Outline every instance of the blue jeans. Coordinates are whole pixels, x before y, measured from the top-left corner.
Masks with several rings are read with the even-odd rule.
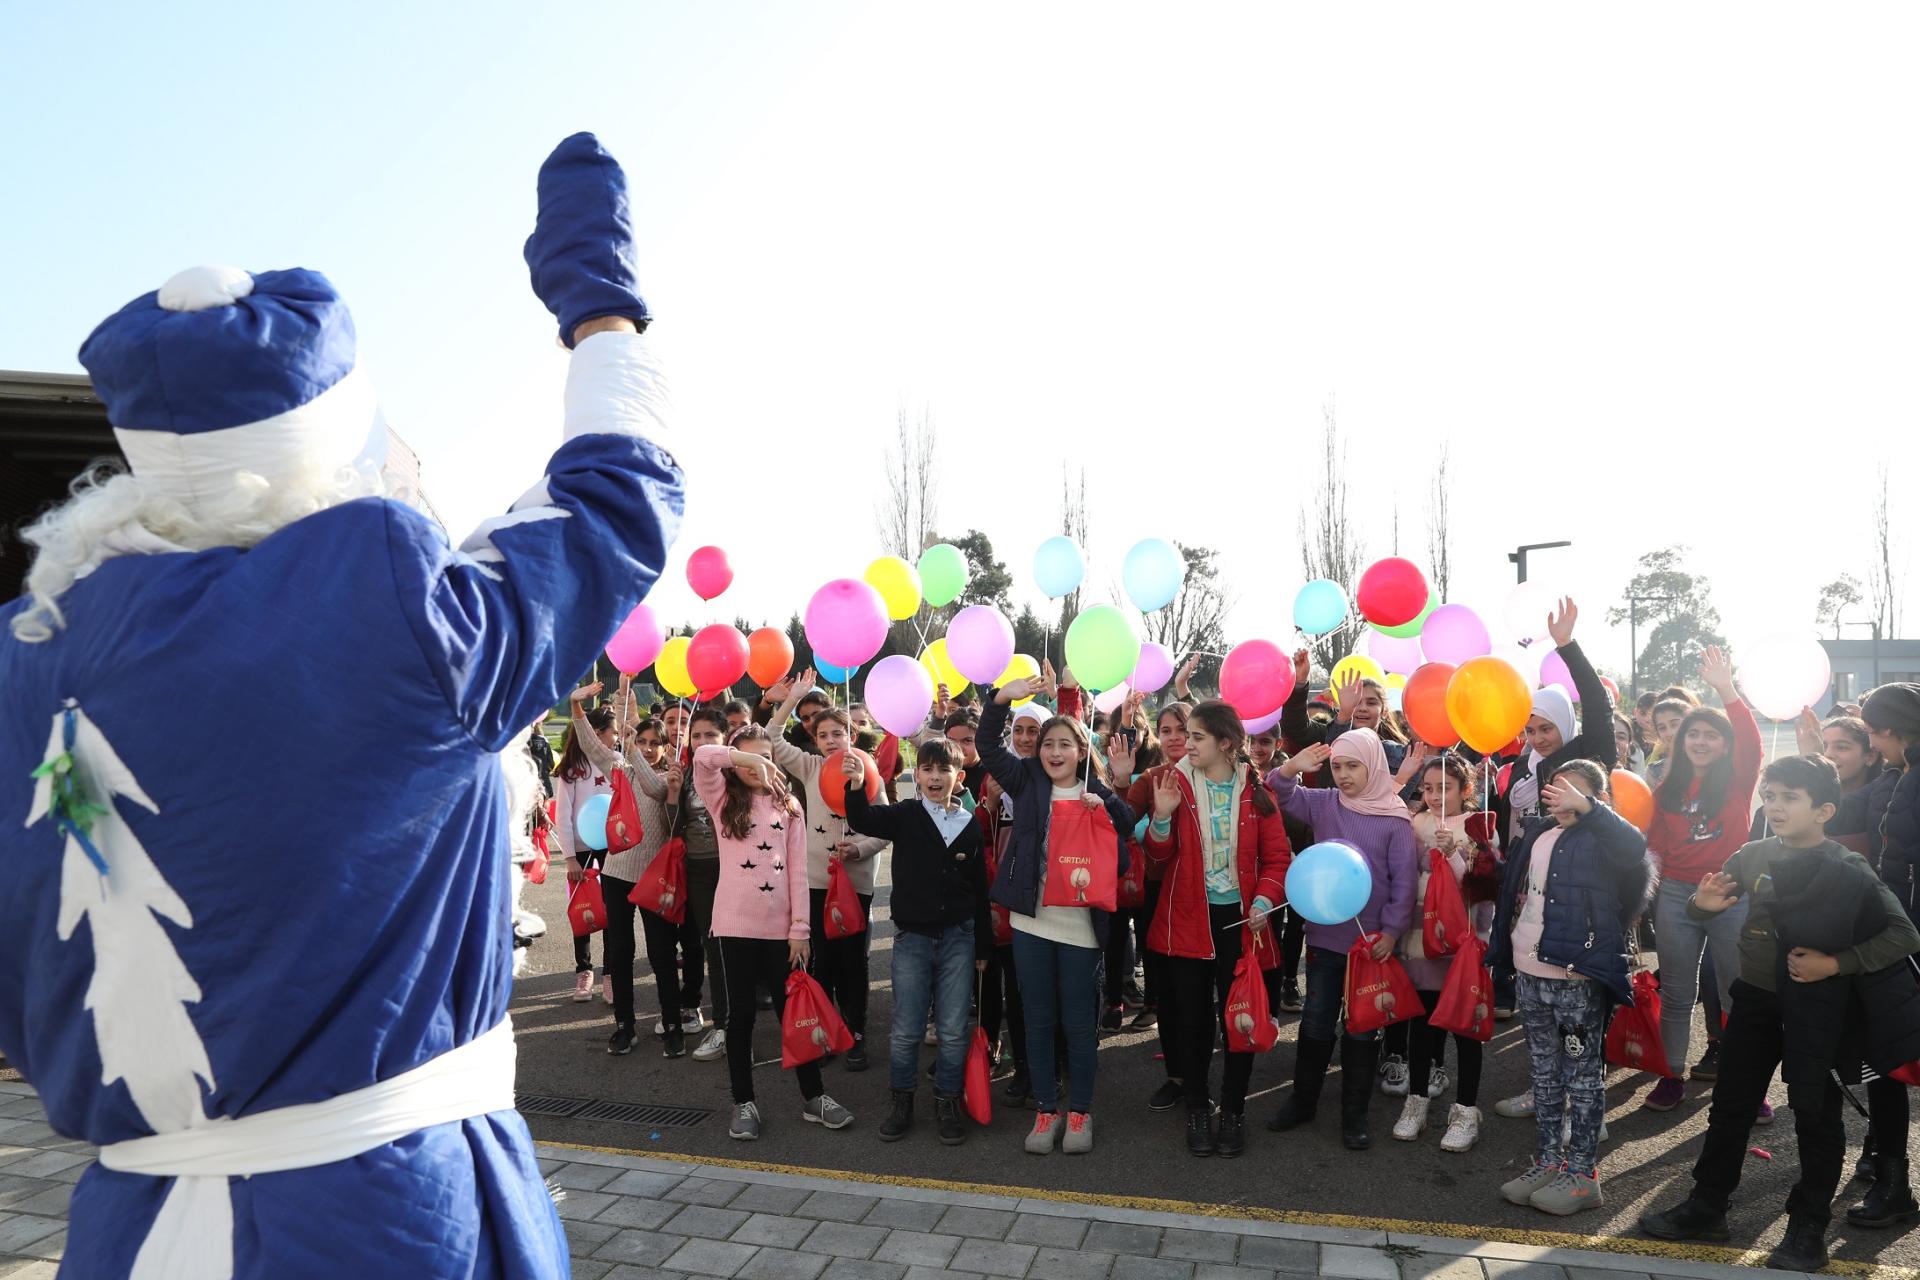
[[[1056,1027],[1064,1031],[1071,1090],[1070,1110],[1090,1113],[1097,1063],[1097,1010],[1102,950],[1061,944],[1015,930],[1013,948],[1024,1013],[1030,1073],[1039,1112],[1059,1111],[1058,1080],[1055,1045]]]
[[[1342,1037],[1362,1041],[1374,1040],[1373,1032],[1359,1037],[1347,1036],[1342,1011],[1347,962],[1347,954],[1309,945],[1306,954],[1306,984],[1300,1033],[1302,1037],[1332,1042]]]
[[[939,1040],[935,1087],[937,1095],[958,1096],[963,1090],[967,1032],[976,958],[974,926],[971,921],[947,927],[937,936],[900,929],[893,940],[891,977],[893,996],[889,1082],[893,1090],[910,1091],[916,1089],[920,1047],[931,1009]]]
[[[1545,979],[1520,972],[1516,977],[1517,1011],[1525,1027],[1530,1057],[1537,1129],[1537,1158],[1543,1163],[1565,1166],[1574,1173],[1586,1176],[1594,1174],[1599,1134],[1605,1111],[1604,1048],[1608,994],[1602,986],[1592,981]],[[1571,1137],[1562,1147],[1562,1116],[1571,1112]]]
[[[1685,1073],[1694,1008],[1698,998],[1702,952],[1712,947],[1715,980],[1723,1009],[1729,1006],[1731,982],[1739,976],[1738,940],[1748,914],[1745,898],[1705,921],[1689,919],[1685,906],[1697,886],[1677,881],[1662,881],[1654,905],[1662,1009],[1661,1036],[1669,1065],[1677,1072]]]

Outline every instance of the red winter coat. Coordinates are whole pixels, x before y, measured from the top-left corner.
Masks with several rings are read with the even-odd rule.
[[[1215,959],[1208,894],[1205,883],[1205,849],[1195,794],[1193,767],[1185,761],[1171,767],[1183,795],[1164,840],[1149,826],[1143,847],[1151,865],[1164,865],[1165,871],[1147,942],[1149,949],[1175,958]],[[1285,901],[1284,884],[1292,853],[1277,804],[1271,813],[1261,813],[1254,803],[1255,790],[1264,786],[1248,772],[1236,781],[1239,792],[1236,858],[1242,912],[1250,912],[1256,896],[1277,906]]]

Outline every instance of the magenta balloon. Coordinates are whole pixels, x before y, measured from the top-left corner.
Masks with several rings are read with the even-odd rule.
[[[1244,720],[1268,715],[1284,705],[1293,688],[1293,661],[1278,645],[1266,640],[1248,640],[1234,647],[1223,662],[1220,679],[1221,697],[1232,705]]]
[[[1249,720],[1243,720],[1243,728],[1249,736],[1266,732],[1272,730],[1278,723],[1283,713],[1284,708],[1276,710],[1268,715]]]
[[[713,624],[701,629],[691,640],[686,656],[687,671],[697,690],[717,692],[729,688],[746,674],[750,653],[748,639],[728,624]]]
[[[665,630],[649,605],[643,603],[635,607],[606,646],[607,657],[619,671],[633,676],[652,664],[663,649],[666,637]]]
[[[990,606],[974,605],[961,610],[949,625],[946,638],[948,657],[954,667],[971,682],[985,688],[1007,670],[1014,655],[1015,638],[1013,629],[1001,613]]]
[[[726,551],[716,546],[705,546],[695,550],[689,558],[685,574],[690,586],[702,599],[710,601],[726,591],[731,584],[734,575]]]
[[[1487,627],[1471,607],[1461,604],[1441,605],[1428,616],[1420,635],[1420,646],[1428,660],[1460,665],[1474,658],[1492,653],[1492,640]]]
[[[1543,688],[1553,685],[1559,685],[1577,705],[1579,696],[1575,682],[1567,665],[1556,649],[1549,652],[1541,664],[1539,686]]]
[[[1133,689],[1149,694],[1156,692],[1170,680],[1175,670],[1174,655],[1160,643],[1148,641],[1142,644],[1140,655],[1133,672],[1127,683]]]
[[[871,669],[866,680],[864,695],[868,709],[878,723],[889,732],[901,737],[909,737],[924,726],[934,695],[932,678],[923,664],[911,657],[895,654],[884,658]]]
[[[1366,642],[1368,654],[1387,672],[1410,676],[1424,661],[1421,637],[1395,637],[1374,629],[1368,636]]]
[[[840,579],[827,583],[815,592],[808,605],[804,620],[805,633],[814,654],[837,667],[854,668],[868,662],[885,643],[889,622],[886,606],[878,591],[859,579]]]

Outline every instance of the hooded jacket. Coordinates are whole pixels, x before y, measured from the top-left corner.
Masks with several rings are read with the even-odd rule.
[[[1170,768],[1181,792],[1181,802],[1163,836],[1150,821],[1143,846],[1147,859],[1164,867],[1147,943],[1151,950],[1173,957],[1208,960],[1216,959],[1206,878],[1206,851],[1197,799],[1196,774],[1191,762],[1185,759]],[[1285,901],[1285,877],[1293,856],[1278,805],[1269,813],[1260,813],[1254,796],[1264,785],[1245,768],[1235,773],[1231,803],[1236,815],[1233,858],[1243,915],[1250,912],[1256,897],[1276,906]]]
[[[1644,835],[1604,803],[1597,803],[1572,826],[1561,830],[1549,866],[1538,959],[1600,983],[1620,1002],[1631,1004],[1628,925],[1650,902],[1656,879]],[[1512,933],[1520,896],[1526,884],[1535,840],[1558,825],[1550,818],[1530,820],[1520,841],[1508,851],[1487,959],[1498,974],[1514,972]]]

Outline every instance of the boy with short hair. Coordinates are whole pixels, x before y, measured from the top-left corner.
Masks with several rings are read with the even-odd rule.
[[[860,761],[849,755],[843,765],[848,825],[858,833],[891,841],[893,886],[890,910],[897,931],[892,951],[893,1003],[890,1056],[891,1111],[878,1131],[882,1141],[898,1141],[911,1130],[919,1051],[930,1008],[939,1039],[934,1102],[939,1139],[945,1145],[959,1145],[967,1134],[960,1107],[967,1048],[966,1033],[976,974],[983,972],[993,949],[982,828],[957,800],[960,752],[941,738],[920,744],[914,778],[919,797],[893,805],[874,806],[865,799]]]
[[[1727,1240],[1726,1207],[1740,1179],[1751,1128],[1776,1066],[1783,1069],[1800,1152],[1800,1177],[1788,1198],[1789,1223],[1784,1239],[1767,1260],[1770,1267],[1812,1272],[1826,1265],[1825,1235],[1845,1153],[1840,1090],[1832,1072],[1852,1069],[1862,1058],[1882,1073],[1920,1055],[1920,1000],[1905,958],[1920,950],[1920,933],[1863,857],[1824,836],[1841,798],[1838,772],[1822,755],[1803,755],[1777,760],[1763,771],[1761,792],[1771,837],[1743,845],[1722,871],[1704,878],[1687,908],[1699,920],[1746,898],[1750,915],[1739,939],[1740,975],[1734,984],[1705,1145],[1694,1169],[1694,1189],[1679,1206],[1640,1218],[1641,1230],[1660,1239]]]

